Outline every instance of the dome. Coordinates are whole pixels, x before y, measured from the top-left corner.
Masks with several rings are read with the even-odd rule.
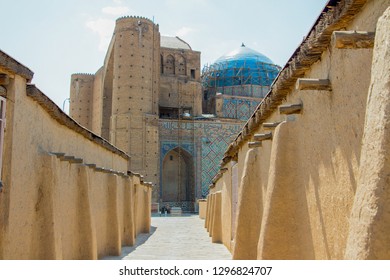
[[[208,86],[217,88],[231,86],[247,85],[270,86],[280,70],[280,67],[274,64],[271,59],[260,53],[242,44],[242,46],[220,57],[203,73],[205,78],[204,83],[208,84]]]
[[[215,63],[232,62],[261,62],[271,64],[275,64],[269,58],[262,54],[252,49],[247,47],[246,47],[243,43],[242,46],[222,56],[215,61]]]

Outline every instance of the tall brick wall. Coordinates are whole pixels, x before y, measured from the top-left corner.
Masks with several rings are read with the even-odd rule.
[[[113,82],[114,55],[111,49],[108,54],[108,60],[105,64],[104,67],[103,84],[102,88],[103,92],[102,109],[102,116],[101,129],[102,137],[106,139],[110,139],[110,119],[112,112],[112,104]]]
[[[91,130],[95,133],[101,136],[102,134],[102,126],[103,110],[102,112],[103,106],[103,85],[102,81],[104,72],[104,67],[101,67],[96,73],[95,75],[93,87],[93,92],[91,100],[92,100],[91,109]]]
[[[161,75],[160,86],[160,92],[159,105],[163,107],[180,107],[191,108],[192,112],[192,115],[198,116],[202,113],[201,106],[201,101],[200,66],[200,52],[190,50],[166,48],[161,48],[161,55],[160,59],[162,64],[160,68]],[[173,58],[173,66],[171,61]]]
[[[91,129],[91,121],[92,101],[94,78],[94,74],[73,74],[71,77],[70,102],[70,116],[80,124],[88,129]]]
[[[157,183],[158,163],[156,159],[158,155],[158,125],[157,121],[158,115],[160,41],[159,27],[148,19],[137,17],[125,17],[117,20],[115,30],[115,41],[113,47],[113,63],[112,108],[110,124],[110,140],[114,145],[131,155],[131,169],[145,175],[145,180]]]

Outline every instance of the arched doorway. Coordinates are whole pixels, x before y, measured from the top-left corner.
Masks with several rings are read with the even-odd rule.
[[[194,167],[192,155],[183,149],[178,147],[177,147],[167,153],[163,160],[162,167],[162,201],[164,205],[168,203],[171,207],[174,206],[181,207],[183,211],[193,211],[195,193],[194,195]]]

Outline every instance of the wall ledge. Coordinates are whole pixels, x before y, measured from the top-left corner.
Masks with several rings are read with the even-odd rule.
[[[125,153],[117,148],[101,137],[95,134],[79,124],[65,113],[48,97],[43,93],[33,84],[28,84],[26,88],[26,92],[27,96],[31,98],[35,101],[56,121],[60,124],[65,126],[83,136],[89,140],[111,152],[116,154],[129,161],[130,156]]]
[[[19,75],[26,79],[29,83],[32,80],[34,73],[28,68],[7,54],[1,50],[0,51],[0,67],[4,68],[11,73]]]
[[[294,52],[273,83],[269,92],[258,106],[241,131],[225,152],[223,162],[227,162],[226,158],[233,157],[237,154],[239,149],[249,137],[242,137],[246,133],[252,135],[257,128],[274,112],[283,101],[295,85],[298,78],[304,77],[306,71],[321,58],[322,53],[327,49],[331,41],[333,31],[339,30],[346,27],[351,20],[357,15],[368,0],[329,0],[306,37],[300,45]],[[253,122],[250,131],[248,128],[251,121]]]

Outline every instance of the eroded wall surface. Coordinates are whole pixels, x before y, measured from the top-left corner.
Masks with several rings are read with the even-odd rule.
[[[150,227],[151,186],[143,183],[141,176],[127,175],[129,157],[124,153],[101,138],[82,127],[66,115],[49,99],[33,85],[26,86],[26,79],[14,73],[7,87],[7,129],[5,135],[2,180],[3,186],[0,196],[0,259],[96,259],[108,255],[119,255],[123,245],[133,245],[136,237],[140,232],[148,232]]]
[[[384,15],[377,25],[378,19],[390,5],[390,0],[377,1],[341,1],[333,10],[325,10],[326,19],[312,30],[318,36],[308,35],[309,45],[303,44],[275,82],[270,94],[262,103],[225,154],[224,167],[229,170],[220,174],[211,191],[210,198],[221,189],[221,185],[234,181],[231,165],[231,161],[237,161],[238,185],[238,208],[235,212],[227,202],[224,211],[232,213],[232,219],[222,219],[222,240],[231,238],[231,242],[224,241],[225,246],[229,248],[236,259],[389,259],[388,248],[387,182],[383,179],[386,175],[387,107],[388,77],[387,53],[388,15]],[[358,43],[351,47],[339,47],[333,30],[375,32],[375,48],[362,46]],[[309,56],[301,55],[299,51],[309,53],[315,48],[322,49],[317,60],[308,64]],[[208,227],[213,228],[214,207],[208,207]],[[234,186],[232,192],[222,191],[222,200],[233,201]],[[316,81],[317,86],[306,88],[302,85],[306,82]],[[272,132],[272,138],[265,140],[256,140],[263,135]],[[325,80],[328,87],[320,87],[320,82]],[[290,108],[299,108],[294,113]],[[267,124],[275,124],[272,129]]]
[[[377,26],[370,86],[368,98],[360,164],[360,170],[356,192],[352,210],[349,234],[345,258],[350,259],[390,259],[390,241],[389,237],[390,227],[390,201],[388,176],[390,172],[388,156],[389,144],[390,74],[390,45],[390,8],[388,8],[378,22]]]

